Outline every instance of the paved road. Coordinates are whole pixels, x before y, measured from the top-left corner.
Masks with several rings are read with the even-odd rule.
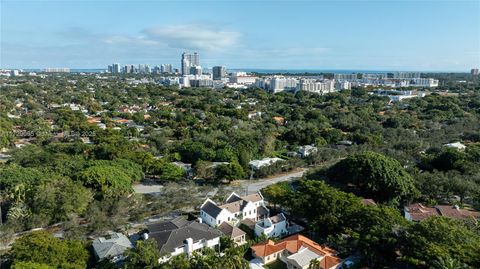
[[[249,195],[255,193],[259,191],[263,188],[276,183],[284,181],[290,181],[296,178],[300,178],[308,169],[302,169],[293,172],[267,178],[258,179],[250,180],[243,180],[239,181],[242,191],[247,191]],[[163,186],[159,184],[153,183],[143,184],[145,183],[140,183],[133,186],[135,192],[143,194],[159,194]],[[207,195],[210,197],[216,194],[219,188],[215,188]]]
[[[159,184],[147,184],[139,183],[141,184],[137,184],[133,185],[133,188],[136,193],[145,194],[159,194],[163,186]]]
[[[242,187],[242,188],[247,190],[248,194],[252,194],[257,192],[261,190],[261,189],[273,184],[284,181],[290,181],[297,178],[301,178],[306,171],[307,171],[307,169],[303,169],[300,171],[296,171],[294,172],[268,178],[253,180],[245,180],[240,183]]]

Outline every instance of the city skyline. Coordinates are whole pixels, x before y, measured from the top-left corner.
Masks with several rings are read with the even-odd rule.
[[[342,70],[343,69],[373,70],[432,71],[467,71],[480,65],[480,3],[476,1],[360,1],[320,2],[302,1],[302,5],[287,0],[277,3],[271,1],[245,2],[202,1],[196,2],[145,1],[97,2],[18,1],[2,0],[0,68],[35,68],[58,67],[81,68],[103,68],[113,62],[124,64],[148,64],[153,67],[162,64],[173,64],[173,68],[179,68],[179,55],[185,51],[198,51],[202,56],[202,67],[225,66],[230,69]],[[86,14],[96,20],[86,20],[81,17]]]

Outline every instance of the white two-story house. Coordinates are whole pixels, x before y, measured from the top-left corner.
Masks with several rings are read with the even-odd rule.
[[[288,234],[286,216],[282,213],[281,213],[274,216],[262,219],[255,224],[255,235],[258,236],[265,235],[268,237],[281,237]]]
[[[256,222],[269,216],[269,210],[266,208],[263,197],[260,192],[242,197],[233,192],[225,201],[225,203],[221,205],[216,203],[210,199],[208,199],[200,206],[200,217],[202,221],[212,227],[216,227],[225,222],[235,225],[245,219],[250,219]]]

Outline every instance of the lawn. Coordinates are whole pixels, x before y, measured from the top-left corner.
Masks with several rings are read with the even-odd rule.
[[[287,267],[285,263],[280,260],[276,260],[276,261],[267,265],[264,265],[265,268],[270,269],[287,269]]]

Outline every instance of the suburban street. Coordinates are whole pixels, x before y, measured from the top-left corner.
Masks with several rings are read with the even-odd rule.
[[[270,185],[280,182],[285,181],[290,181],[297,178],[301,178],[308,169],[302,168],[291,172],[266,178],[249,180],[241,180],[234,182],[239,185],[232,187],[235,188],[240,188],[242,191],[242,195],[246,193],[250,194],[255,193],[259,191],[263,188]],[[161,184],[151,183],[140,183],[133,186],[135,192],[142,194],[159,194],[163,187]],[[212,196],[217,192],[214,190],[212,195],[208,196]]]
[[[265,178],[254,180],[245,180],[241,181],[241,185],[246,191],[249,194],[255,193],[261,190],[261,189],[273,184],[284,181],[290,181],[299,178],[301,178],[303,175],[308,169],[301,168],[299,172],[298,170],[288,173],[267,178]]]

